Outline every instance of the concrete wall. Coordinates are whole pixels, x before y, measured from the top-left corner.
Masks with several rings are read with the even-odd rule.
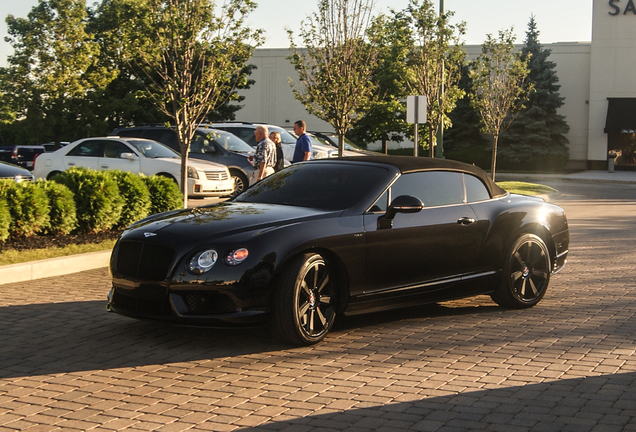
[[[594,0],[593,9],[589,102],[588,149],[587,157],[589,161],[602,161],[607,159],[607,136],[603,131],[606,119],[608,103],[607,98],[622,97],[636,97],[636,8],[631,0]]]

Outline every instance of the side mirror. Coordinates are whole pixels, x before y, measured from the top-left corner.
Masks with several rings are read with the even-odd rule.
[[[393,220],[397,213],[416,213],[422,210],[424,206],[423,202],[417,197],[409,195],[402,195],[395,198],[391,203],[385,215],[381,216],[378,220],[378,229],[384,229],[391,228],[393,224]]]
[[[136,160],[136,156],[132,153],[126,152],[125,153],[121,153],[120,156],[121,159],[134,160]]]

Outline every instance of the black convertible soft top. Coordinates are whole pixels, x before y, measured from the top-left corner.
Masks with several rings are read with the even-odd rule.
[[[374,163],[394,166],[402,173],[406,173],[418,171],[437,170],[443,170],[464,172],[475,176],[482,180],[488,189],[492,197],[506,196],[507,192],[493,182],[489,175],[479,167],[461,162],[447,159],[441,159],[424,157],[402,156],[374,155],[362,156],[345,157],[334,159],[323,159],[319,161],[345,161],[363,163]]]

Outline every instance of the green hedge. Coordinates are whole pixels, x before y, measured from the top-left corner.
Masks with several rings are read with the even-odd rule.
[[[107,171],[107,174],[111,176],[116,182],[118,186],[120,194],[124,202],[120,218],[116,225],[118,227],[125,227],[140,219],[147,217],[150,213],[152,203],[150,193],[146,184],[142,178],[129,172],[117,171]]]
[[[121,171],[96,171],[83,168],[72,168],[56,175],[51,181],[42,181],[17,183],[12,180],[0,180],[0,243],[11,237],[31,236],[36,234],[63,235],[73,232],[99,232],[127,226],[152,214],[181,208],[183,200],[177,184],[171,179],[159,176],[145,177]]]
[[[49,215],[50,209],[48,197],[42,188],[35,183],[31,182],[15,182],[6,186],[4,194],[6,200],[9,213],[11,217],[9,232],[10,236],[15,237],[30,237],[44,231],[49,225],[50,218]]]
[[[154,214],[172,210],[182,208],[183,204],[183,196],[180,191],[178,186],[173,180],[166,177],[156,175],[149,177],[141,177],[146,184],[150,193],[152,204],[150,210],[150,214]]]
[[[49,226],[44,230],[44,234],[64,235],[70,233],[77,228],[77,224],[76,207],[73,193],[65,185],[51,181],[40,181],[35,183],[44,190],[49,200],[50,211],[49,215],[50,219]]]
[[[115,226],[121,217],[124,202],[119,192],[119,188],[113,177],[102,172],[75,167],[55,175],[51,180],[65,185],[74,195],[78,225],[78,231],[88,233],[95,233],[109,230]]]

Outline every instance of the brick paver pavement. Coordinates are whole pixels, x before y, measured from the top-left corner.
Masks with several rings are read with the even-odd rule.
[[[292,348],[272,341],[265,330],[216,330],[176,327],[160,323],[140,322],[105,312],[105,300],[110,285],[105,268],[74,275],[0,286],[0,431],[117,431],[223,431],[239,429],[309,431],[330,430],[365,431],[415,430],[420,431],[613,431],[636,430],[636,266],[636,204],[621,202],[568,202],[563,203],[570,215],[572,242],[569,264],[562,273],[553,278],[549,292],[537,307],[521,311],[500,309],[486,297],[450,302],[424,308],[345,319],[322,344],[307,348]]]

